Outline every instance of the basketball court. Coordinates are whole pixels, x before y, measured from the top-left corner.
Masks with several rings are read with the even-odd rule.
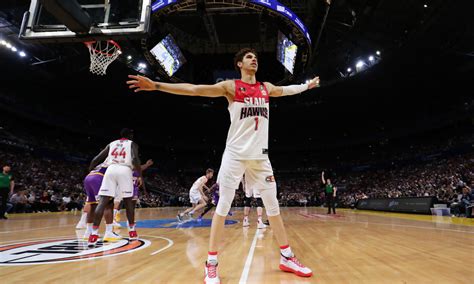
[[[251,227],[242,227],[243,208],[235,208],[233,216],[227,218],[225,232],[219,251],[220,277],[223,283],[474,283],[474,219],[338,209],[338,215],[326,215],[326,208],[306,207],[281,208],[291,246],[297,257],[315,272],[312,278],[303,278],[278,270],[280,254],[271,226],[257,231],[255,211],[251,211]],[[212,211],[200,222],[191,219],[179,224],[176,219],[178,208],[138,209],[136,214],[139,240],[129,242],[127,229],[115,230],[125,238],[114,243],[101,243],[95,248],[88,248],[87,240],[81,239],[85,232],[74,228],[80,217],[80,212],[11,214],[8,221],[0,221],[0,273],[4,283],[202,283],[204,275],[203,267],[207,255]],[[68,1],[46,1],[32,0],[30,8],[24,15],[19,36],[25,42],[44,44],[85,44],[84,51],[91,55],[91,73],[105,76],[108,65],[118,58],[124,62],[129,59],[119,57],[126,49],[129,40],[142,40],[143,55],[161,77],[169,81],[178,81],[173,75],[184,61],[172,37],[167,35],[159,42],[145,41],[150,32],[150,18],[153,13],[156,21],[163,15],[196,6],[196,1],[162,1],[140,0],[134,6],[118,8],[118,1],[90,0],[77,1],[82,5],[62,5]],[[305,27],[292,11],[264,6],[268,1],[208,1],[218,6],[208,6],[216,10],[227,8],[224,4],[261,11],[265,8],[268,17],[287,13],[283,21],[293,33],[286,49],[293,56],[281,59],[289,65],[288,70],[302,71],[311,54],[311,41]],[[279,41],[289,42],[284,33],[279,31]],[[50,6],[42,6],[41,2],[48,2]]]
[[[242,209],[236,209],[233,216],[227,218],[225,237],[221,245],[224,252],[219,257],[223,268],[220,272],[222,283],[472,283],[474,273],[472,269],[474,248],[474,223],[472,219],[346,210],[340,209],[337,215],[326,215],[324,208],[281,208],[292,246],[298,257],[316,272],[312,278],[301,278],[278,270],[279,252],[271,228],[256,230],[255,215],[249,228],[242,228]],[[11,215],[9,220],[0,223],[1,257],[1,274],[6,283],[52,283],[68,281],[74,283],[130,283],[202,283],[203,269],[210,232],[210,219],[187,222],[181,225],[176,222],[176,208],[161,208],[157,209],[140,209],[137,213],[140,240],[130,243],[126,240],[96,248],[91,254],[85,241],[80,238],[84,231],[74,229],[79,217],[79,213],[44,213]],[[127,231],[122,229],[120,233],[126,237]]]

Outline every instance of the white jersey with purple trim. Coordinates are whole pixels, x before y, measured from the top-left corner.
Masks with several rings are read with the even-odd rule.
[[[208,180],[206,176],[202,176],[196,180],[193,184],[190,190],[190,192],[197,193],[195,192],[200,193],[200,191],[199,190],[203,188],[203,187],[207,182]]]
[[[269,97],[268,92],[263,83],[258,82],[254,84],[249,84],[245,83],[240,80],[235,80],[235,96],[233,102],[230,103],[228,108],[230,116],[231,124],[229,128],[226,145],[226,150],[229,154],[231,158],[238,160],[261,160],[268,159],[268,139],[269,117]]]
[[[109,151],[108,156],[105,163],[109,165],[121,165],[133,168],[132,161],[132,153],[131,146],[133,141],[126,139],[120,139],[114,141],[109,144]]]

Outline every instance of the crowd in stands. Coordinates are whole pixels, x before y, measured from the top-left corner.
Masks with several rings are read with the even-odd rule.
[[[428,155],[433,148],[424,144],[423,148],[429,157],[424,162],[406,163],[397,155],[391,157],[396,163],[391,163],[391,167],[371,167],[362,171],[345,171],[334,177],[334,184],[338,188],[337,207],[354,208],[358,200],[367,198],[384,197],[409,197],[436,196],[440,202],[449,205],[462,204],[467,196],[473,201],[472,192],[474,181],[474,153],[470,151],[455,155],[435,157]],[[87,163],[68,161],[58,158],[46,157],[28,147],[20,147],[14,144],[1,144],[7,147],[0,148],[0,162],[11,166],[16,185],[14,194],[9,196],[8,207],[10,213],[33,212],[52,212],[68,210],[81,210],[85,201],[82,182],[87,172]],[[167,206],[187,206],[189,201],[189,189],[194,181],[201,175],[196,173],[163,174],[159,170],[151,168],[145,174],[147,194],[142,196],[137,206],[143,208]],[[310,174],[300,175],[296,172],[291,175],[276,175],[279,201],[282,206],[321,206],[325,203],[323,189],[320,177],[320,171],[315,168]],[[233,206],[243,207],[243,191],[238,189]],[[436,150],[449,148],[453,142],[449,139],[449,145],[440,145]],[[454,210],[454,214],[463,214],[462,210]],[[215,182],[215,177],[208,186]],[[26,142],[18,140],[17,144]],[[390,157],[385,157],[389,162]]]

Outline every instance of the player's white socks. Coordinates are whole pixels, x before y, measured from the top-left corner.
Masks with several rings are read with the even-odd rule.
[[[92,230],[93,223],[87,223],[86,226],[86,232],[88,233],[92,233],[93,229]]]
[[[99,226],[94,226],[93,224],[92,229],[92,234],[94,235],[98,235]]]
[[[128,228],[128,230],[131,231],[135,231],[135,223],[133,224],[129,224],[127,220]]]
[[[216,265],[218,261],[217,258],[217,251],[215,252],[208,252],[208,257],[207,262],[213,265]]]
[[[81,224],[86,224],[87,218],[87,213],[85,212],[83,212],[81,216],[81,218],[79,222]]]
[[[282,255],[286,257],[293,257],[294,255],[289,245],[284,245],[286,246],[280,246],[280,250]]]
[[[106,233],[112,233],[113,231],[113,224],[106,224]]]

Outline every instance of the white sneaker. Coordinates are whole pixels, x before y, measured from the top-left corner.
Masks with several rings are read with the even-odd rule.
[[[106,232],[103,239],[104,242],[114,242],[118,241],[122,239],[122,236],[114,232]]]
[[[113,224],[113,227],[119,228],[123,227],[121,225],[114,220],[112,226]]]
[[[243,223],[243,227],[249,227],[250,225],[248,219],[244,218]]]
[[[265,229],[267,226],[261,221],[263,220],[258,220],[257,225],[257,229]]]
[[[186,215],[188,218],[188,220],[194,220],[193,215],[194,214],[188,213]]]
[[[286,257],[282,255],[281,254],[280,260],[280,264],[279,266],[280,270],[287,272],[291,272],[301,277],[309,277],[313,275],[312,270],[306,267],[297,260],[296,257]]]
[[[87,227],[86,223],[78,222],[75,228],[78,229],[85,229]]]
[[[88,240],[90,235],[91,235],[91,232],[86,231],[84,234],[83,238],[84,240]]]
[[[205,276],[204,283],[207,284],[220,284],[220,280],[218,276],[218,267],[217,269],[218,264],[217,263],[214,265],[211,264],[206,261],[205,270]]]

